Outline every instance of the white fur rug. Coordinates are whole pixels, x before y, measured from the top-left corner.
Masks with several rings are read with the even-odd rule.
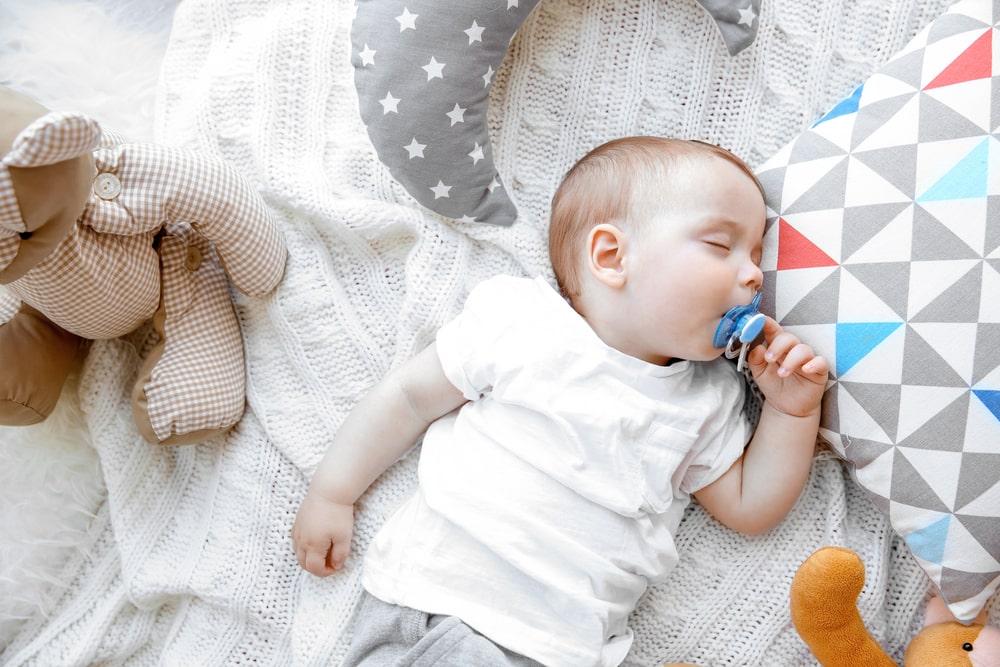
[[[150,0],[117,1],[111,0],[4,0],[0,5],[0,83],[30,95],[49,108],[83,111],[134,140],[152,141],[155,88],[175,3]],[[81,415],[74,376],[66,387],[54,415],[38,426],[14,429],[0,427],[0,559],[0,650],[6,645],[26,618],[47,613],[67,583],[61,571],[69,558],[83,548],[88,526],[105,493],[104,480]]]

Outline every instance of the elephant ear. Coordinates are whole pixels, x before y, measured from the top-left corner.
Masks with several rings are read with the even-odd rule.
[[[13,142],[11,150],[4,156],[2,161],[4,166],[24,167],[37,167],[53,164],[74,158],[92,151],[100,141],[102,130],[95,120],[78,113],[50,112],[36,120],[22,130]]]
[[[27,234],[8,167],[28,168],[45,166],[71,159],[92,151],[101,138],[101,129],[97,122],[81,114],[60,112],[50,112],[33,121],[19,133],[12,143],[11,149],[0,160],[0,272],[7,268],[19,252],[21,238]]]
[[[511,225],[518,214],[495,167],[486,121],[489,91],[495,74],[515,32],[539,0],[475,0],[447,3],[436,0],[359,0],[352,30],[352,54],[361,115],[378,156],[394,176],[420,204],[439,214],[461,221]]]

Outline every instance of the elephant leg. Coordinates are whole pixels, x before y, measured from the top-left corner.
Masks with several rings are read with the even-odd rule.
[[[159,247],[161,266],[161,301],[152,323],[160,339],[141,367],[132,395],[133,412],[137,426],[144,437],[153,444],[192,444],[225,432],[241,418],[245,402],[245,375],[242,337],[229,292],[227,280],[207,241],[193,233],[183,236],[163,236]]]
[[[55,407],[66,379],[71,371],[84,345],[83,339],[57,326],[31,306],[23,303],[10,320],[0,326],[0,424],[14,426],[35,424],[45,420]]]

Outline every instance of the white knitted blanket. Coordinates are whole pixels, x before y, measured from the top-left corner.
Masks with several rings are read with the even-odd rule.
[[[545,0],[515,40],[492,89],[490,124],[498,166],[522,215],[510,230],[452,223],[420,211],[377,160],[358,117],[349,52],[350,0],[308,3],[289,0],[187,0],[179,7],[159,86],[158,140],[213,152],[233,162],[259,185],[285,232],[291,254],[286,279],[274,297],[262,301],[240,298],[239,311],[247,343],[249,410],[226,440],[172,450],[145,445],[132,426],[128,392],[138,357],[129,341],[95,343],[81,379],[81,399],[106,478],[109,497],[92,524],[90,549],[68,565],[73,583],[51,615],[27,625],[1,658],[8,664],[88,664],[105,661],[144,664],[329,664],[338,662],[349,638],[362,554],[377,528],[415,483],[415,455],[388,471],[360,501],[353,555],[346,571],[321,581],[300,570],[291,552],[289,529],[313,468],[352,405],[385,373],[431,341],[438,327],[459,310],[470,286],[495,273],[551,275],[544,243],[548,202],[563,171],[586,150],[607,139],[631,133],[697,137],[719,143],[759,164],[862,80],[946,7],[948,0],[764,0],[758,41],[738,58],[728,57],[714,26],[693,0]],[[802,499],[782,525],[761,538],[743,538],[713,522],[698,506],[689,510],[678,539],[682,562],[669,581],[651,590],[631,620],[637,637],[627,665],[651,665],[666,658],[708,665],[803,665],[813,661],[788,622],[788,589],[796,566],[819,545],[845,544],[860,552],[869,570],[860,610],[872,632],[897,656],[917,628],[927,581],[887,523],[833,459],[820,455]]]

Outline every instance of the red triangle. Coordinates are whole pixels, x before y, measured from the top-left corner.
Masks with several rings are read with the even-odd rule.
[[[778,270],[822,267],[827,266],[835,266],[839,264],[783,219],[779,218],[778,260],[777,265]]]
[[[954,84],[977,79],[988,78],[992,76],[992,28],[990,28],[951,63],[934,79],[924,88],[925,90]]]

